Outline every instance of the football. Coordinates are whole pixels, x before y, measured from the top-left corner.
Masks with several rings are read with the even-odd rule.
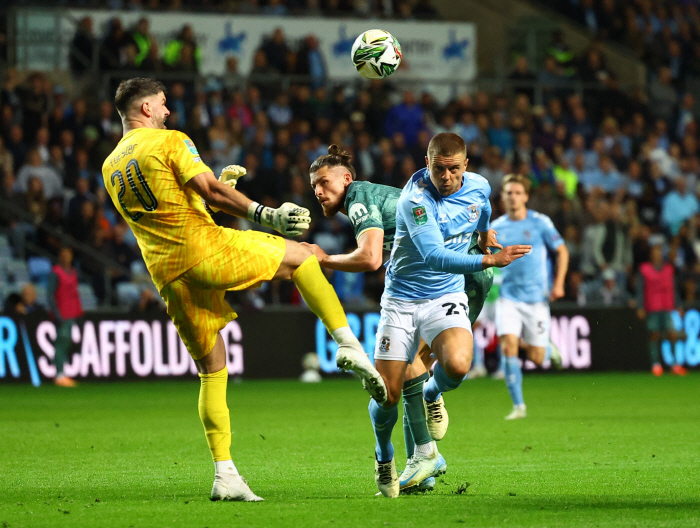
[[[380,29],[371,29],[358,36],[353,45],[351,53],[351,57],[357,71],[366,78],[379,79],[388,77],[399,67],[402,57],[401,47],[397,39],[388,32]]]

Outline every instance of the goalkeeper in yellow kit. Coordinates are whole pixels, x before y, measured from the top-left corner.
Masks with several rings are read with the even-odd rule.
[[[122,119],[124,136],[101,167],[105,185],[115,205],[134,232],[151,276],[167,306],[167,310],[197,366],[200,378],[199,413],[215,465],[215,476],[211,500],[263,500],[252,492],[235,467],[230,453],[231,435],[229,412],[226,402],[227,373],[225,347],[219,331],[236,316],[224,299],[225,291],[245,289],[266,281],[280,279],[294,281],[307,304],[322,321],[338,345],[337,361],[340,368],[356,371],[369,393],[381,403],[387,398],[384,383],[350,329],[344,312],[334,291],[325,278],[315,257],[309,249],[295,242],[257,231],[238,231],[217,226],[206,211],[204,201],[210,207],[252,220],[286,235],[298,235],[310,225],[309,211],[289,202],[273,210],[250,200],[231,186],[219,181],[202,161],[194,144],[185,134],[164,128],[168,112],[163,84],[153,79],[133,78],[122,82],[117,89],[115,105]]]

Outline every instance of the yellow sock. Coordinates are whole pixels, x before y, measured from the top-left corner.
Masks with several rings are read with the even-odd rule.
[[[325,278],[315,255],[311,255],[297,268],[292,277],[304,300],[315,315],[316,314],[330,333],[339,328],[348,326],[347,318],[335,291]]]
[[[206,437],[214,462],[230,460],[231,431],[229,411],[226,400],[226,394],[228,375],[227,367],[215,373],[205,374],[199,374],[201,383],[198,407],[200,418],[204,427]]]

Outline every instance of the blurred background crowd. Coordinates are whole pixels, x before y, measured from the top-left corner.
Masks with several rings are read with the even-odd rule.
[[[624,91],[598,40],[580,55],[572,53],[562,32],[555,31],[541,65],[531,65],[524,55],[514,55],[506,89],[461,91],[449,100],[438,100],[430,89],[393,80],[333,84],[326,79],[326,63],[315,35],[290,43],[281,26],[260,43],[251,71],[240,72],[235,57],[229,58],[224,76],[204,77],[197,75],[202,53],[190,27],[185,25],[162,50],[151,36],[147,13],[134,27],[125,27],[116,17],[104,28],[94,28],[90,17],[79,22],[68,60],[77,86],[90,71],[81,58],[99,56],[99,69],[131,76],[137,71],[153,77],[166,72],[168,127],[186,132],[215,173],[228,164],[242,164],[249,171],[236,187],[253,199],[274,207],[288,200],[310,208],[315,221],[304,239],[318,244],[329,253],[345,252],[355,244],[347,218],[324,219],[309,184],[308,167],[332,143],[352,152],[359,179],[400,187],[423,165],[427,144],[435,133],[447,131],[462,135],[468,146],[469,169],[486,177],[492,186],[494,219],[503,213],[498,189],[507,173],[522,173],[534,182],[529,207],[550,216],[565,240],[572,257],[564,300],[579,305],[626,305],[636,296],[635,274],[654,244],[661,244],[677,271],[679,293],[686,306],[696,304],[700,282],[700,154],[697,101],[686,80],[700,67],[700,16],[695,2],[607,1],[552,2],[604,39],[615,39],[631,47],[649,65],[648,87]],[[100,167],[121,137],[121,124],[110,99],[98,100],[92,93],[76,94],[39,72],[18,73],[10,67],[4,71],[0,102],[0,165],[3,203],[0,259],[7,259],[5,289],[31,279],[41,295],[44,270],[62,244],[74,244],[88,305],[153,306],[153,294],[133,235],[105,193]],[[362,15],[426,18],[438,16],[429,0],[415,2],[318,0],[221,2],[199,0],[196,6],[265,14]],[[363,303],[377,302],[384,284],[381,270],[374,274],[335,274],[332,279],[343,301]],[[236,299],[257,306],[267,303],[300,303],[300,298],[291,286],[274,286]],[[190,7],[191,1],[112,0],[114,7],[141,9]],[[214,217],[220,224],[244,229],[257,227],[219,213]],[[65,3],[89,6],[89,1]]]

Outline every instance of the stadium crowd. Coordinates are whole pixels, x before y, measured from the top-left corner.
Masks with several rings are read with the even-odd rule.
[[[324,219],[308,183],[308,167],[334,143],[353,153],[359,178],[400,187],[423,165],[427,144],[434,133],[448,131],[460,134],[468,144],[469,169],[481,174],[491,182],[494,218],[502,213],[498,193],[503,176],[512,172],[527,175],[534,184],[529,206],[550,216],[565,239],[572,257],[565,299],[580,304],[624,304],[634,297],[636,270],[648,257],[650,245],[661,243],[678,272],[680,293],[687,304],[696,302],[700,280],[700,206],[698,201],[700,162],[696,101],[675,83],[671,63],[662,63],[650,91],[622,92],[615,74],[607,69],[603,52],[596,44],[581,57],[566,57],[557,52],[567,48],[557,33],[542,69],[533,71],[524,57],[517,57],[510,78],[514,89],[503,93],[465,93],[441,105],[429,91],[416,93],[389,80],[334,86],[325,79],[324,59],[312,34],[295,48],[279,28],[259,46],[251,72],[238,72],[235,58],[229,59],[227,75],[217,78],[184,77],[168,84],[169,127],[187,132],[215,173],[228,164],[242,164],[249,170],[237,187],[257,201],[274,207],[288,200],[308,207],[316,220],[306,238],[320,244],[328,253],[341,252],[353,244],[350,225],[342,219]],[[53,85],[43,73],[31,73],[24,78],[7,69],[0,94],[0,165],[3,175],[2,194],[30,212],[33,220],[8,220],[15,256],[27,257],[26,239],[57,253],[61,241],[35,226],[47,222],[128,268],[141,259],[133,236],[107,197],[100,171],[102,162],[121,137],[121,124],[110,100],[96,101],[87,96],[70,98],[63,86]],[[102,39],[95,39],[90,19],[83,19],[75,36],[70,62],[77,76],[82,71],[74,50],[98,45],[101,68],[133,71],[136,56],[142,60],[138,68],[152,75],[166,65],[174,71],[197,71],[181,65],[183,61],[196,65],[200,51],[187,25],[160,54],[149,34],[147,18],[128,30],[115,18]],[[383,284],[382,275],[353,277],[339,272],[333,280],[345,300],[377,299]],[[98,298],[104,301],[104,265],[86,256],[79,258],[80,267],[93,277]],[[262,294],[274,302],[299,302],[298,294],[273,290]],[[305,75],[308,82],[296,82],[288,87],[270,80],[289,73]],[[597,80],[601,85],[576,92],[570,79]],[[217,215],[217,222],[243,228],[253,227],[245,221]],[[542,84],[543,104],[535,104],[533,86],[522,81]],[[129,280],[123,272],[110,271],[114,282]]]
[[[670,69],[673,83],[677,87],[683,87],[689,77],[700,77],[700,7],[697,2],[691,1],[686,2],[661,0],[544,0],[547,4],[565,14],[585,27],[599,38],[614,40],[628,47],[653,70],[665,65]]]

